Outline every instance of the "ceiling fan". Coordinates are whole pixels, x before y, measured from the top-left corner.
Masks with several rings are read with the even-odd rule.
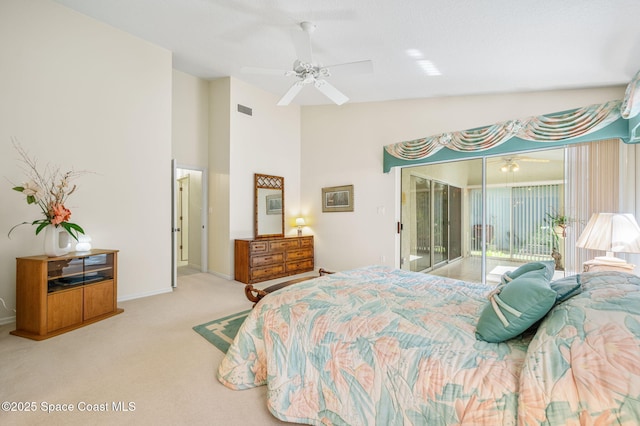
[[[499,169],[503,172],[516,172],[520,170],[519,162],[547,163],[551,160],[544,158],[538,158],[522,156],[510,156],[501,158],[495,157],[489,161],[494,163],[498,162],[502,163]]]
[[[292,70],[285,70],[250,67],[243,67],[240,72],[255,74],[281,75],[288,77],[294,76],[298,78],[276,104],[280,106],[287,106],[306,85],[312,85],[337,105],[341,105],[348,101],[348,97],[325,80],[332,75],[330,70],[338,70],[343,73],[347,72],[361,74],[373,72],[373,65],[371,60],[366,60],[354,62],[323,66],[313,61],[310,35],[317,28],[313,23],[305,21],[298,24],[302,30],[293,32],[293,37],[297,58],[294,62]]]

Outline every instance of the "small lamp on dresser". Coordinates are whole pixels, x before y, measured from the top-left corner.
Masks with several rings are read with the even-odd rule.
[[[298,230],[298,237],[302,236],[302,228],[305,224],[305,221],[303,217],[300,217],[296,218],[296,223]]]
[[[620,252],[627,253],[640,253],[640,227],[632,214],[604,213],[594,213],[590,219],[585,229],[576,243],[576,247],[597,250],[606,251],[606,256],[599,256],[582,264],[585,272],[592,271],[610,270],[628,272],[632,273],[636,265],[628,264],[625,260],[615,256],[614,253]]]

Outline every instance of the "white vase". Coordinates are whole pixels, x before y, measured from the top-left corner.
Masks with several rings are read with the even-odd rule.
[[[566,225],[558,225],[554,227],[554,233],[560,238],[565,238],[567,234],[566,234],[568,226]]]
[[[47,256],[54,257],[65,255],[71,251],[71,237],[63,227],[56,227],[53,225],[49,225],[45,227],[44,244],[44,251]]]

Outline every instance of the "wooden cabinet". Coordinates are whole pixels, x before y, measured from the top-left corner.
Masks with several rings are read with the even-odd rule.
[[[85,253],[72,253],[59,257],[35,256],[17,258],[16,291],[16,329],[11,334],[38,340],[43,340],[123,312],[123,309],[117,308],[117,250],[96,250]]]
[[[235,280],[248,284],[264,281],[314,270],[314,257],[313,236],[281,238],[252,240],[248,239],[241,239],[235,240]]]

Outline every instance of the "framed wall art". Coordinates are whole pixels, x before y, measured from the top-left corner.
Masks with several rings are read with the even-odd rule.
[[[322,212],[354,212],[354,190],[353,185],[343,185],[345,186],[327,187],[322,189]]]
[[[266,215],[278,215],[282,214],[282,194],[273,194],[271,195],[266,195]]]

